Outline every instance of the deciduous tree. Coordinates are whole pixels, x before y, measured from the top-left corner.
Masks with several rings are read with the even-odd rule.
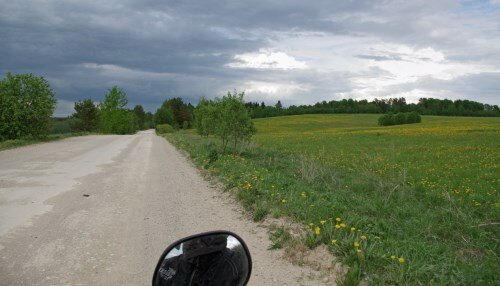
[[[101,112],[101,130],[103,133],[124,134],[130,134],[137,131],[138,127],[134,113],[126,108],[128,101],[126,97],[126,93],[121,89],[114,85],[108,92],[105,98],[99,107]]]
[[[36,76],[32,74],[15,74],[7,73],[6,77],[0,82],[0,140],[9,139],[14,139],[27,136],[39,137],[48,135],[51,131],[52,122],[51,120],[56,104],[55,94],[48,81],[41,77]]]

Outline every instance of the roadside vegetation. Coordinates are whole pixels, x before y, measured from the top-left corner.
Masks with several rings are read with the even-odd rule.
[[[109,89],[101,102],[95,102],[90,97],[75,102],[74,108],[75,112],[71,116],[54,118],[53,115],[57,102],[55,94],[48,81],[42,77],[31,74],[14,74],[8,73],[0,82],[0,150],[27,145],[39,142],[51,141],[77,135],[92,134],[133,134],[140,130],[156,128],[161,133],[171,130],[188,129],[193,128],[194,116],[194,106],[185,103],[181,98],[177,97],[165,100],[155,113],[146,112],[141,105],[137,105],[132,109],[127,108],[128,102],[126,92],[115,85]]]
[[[175,129],[169,124],[158,124],[155,129],[156,133],[156,134],[160,135],[162,134],[171,133],[175,131]]]
[[[225,153],[229,145],[232,145],[233,152],[237,151],[238,143],[242,143],[249,142],[256,130],[243,101],[244,92],[240,92],[234,91],[233,93],[229,92],[221,98],[215,98],[215,100],[208,100],[204,99],[200,100],[196,110],[197,126],[197,133],[206,137],[214,135],[221,140],[222,149],[220,153]]]
[[[246,209],[252,212],[255,220],[262,220],[267,216],[292,218],[308,230],[302,241],[311,248],[324,244],[350,268],[342,283],[352,285],[364,280],[370,284],[392,284],[421,285],[438,284],[455,285],[498,284],[500,213],[499,177],[500,171],[500,122],[498,118],[464,118],[424,116],[422,123],[384,127],[376,125],[379,115],[302,115],[253,120],[257,130],[252,143],[246,142],[243,148],[230,148],[224,154],[222,141],[216,136],[199,136],[192,130],[166,134],[166,138],[189,153],[194,162],[222,180],[227,189],[235,193]],[[281,232],[271,248],[279,248],[290,238]]]
[[[28,145],[34,143],[51,141],[73,136],[95,133],[118,134],[132,134],[139,130],[154,128],[154,117],[152,113],[146,113],[141,105],[137,105],[132,109],[127,109],[128,100],[125,91],[115,86],[109,89],[102,102],[96,103],[90,98],[85,99],[75,102],[73,115],[63,118],[54,118],[53,114],[56,106],[55,94],[48,81],[41,77],[31,74],[14,74],[8,73],[0,82],[0,150]]]
[[[50,133],[52,126],[51,117],[54,111],[56,104],[55,94],[47,80],[42,77],[38,77],[31,74],[15,74],[7,73],[6,77],[0,81],[0,141],[28,137],[38,138],[46,136]]]
[[[80,134],[67,133],[63,134],[50,134],[46,136],[37,138],[29,137],[25,137],[21,139],[11,139],[0,141],[0,151],[15,148],[33,144],[47,142],[54,141],[74,136],[84,135],[86,134]]]
[[[179,96],[174,98],[165,100],[162,104],[157,110],[154,115],[154,121],[155,125],[163,124],[167,124],[171,126],[176,130],[181,129],[189,129],[193,127],[193,117],[194,107],[190,104],[186,104]]]

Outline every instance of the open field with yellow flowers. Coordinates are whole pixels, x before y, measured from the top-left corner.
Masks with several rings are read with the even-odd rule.
[[[353,284],[364,279],[370,284],[448,284],[452,285],[499,284],[500,246],[500,118],[435,117],[423,116],[422,123],[383,127],[377,126],[378,115],[301,115],[254,120],[258,131],[251,146],[239,151],[239,155],[213,155],[218,145],[216,138],[203,138],[191,132],[170,134],[166,137],[178,146],[188,151],[195,162],[220,177],[228,189],[233,190],[246,208],[251,211],[255,220],[271,217],[288,216],[305,226],[309,230],[303,241],[310,247],[323,243],[350,268],[345,280],[345,284]]]

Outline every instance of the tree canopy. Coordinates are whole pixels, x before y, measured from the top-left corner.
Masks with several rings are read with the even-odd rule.
[[[207,100],[203,98],[199,102],[195,112],[198,133],[207,136],[212,134],[221,139],[222,145],[222,152],[225,152],[229,143],[232,143],[234,151],[236,150],[238,143],[250,140],[252,136],[256,131],[247,109],[243,100],[244,92],[239,92],[234,91],[233,93],[229,92],[221,98],[217,98],[213,101]]]
[[[258,118],[288,115],[313,114],[350,113],[363,113],[412,112],[412,111],[425,115],[464,116],[500,116],[500,108],[496,105],[485,104],[468,100],[454,100],[427,98],[420,98],[418,103],[407,103],[405,98],[392,98],[388,99],[374,99],[373,101],[363,100],[348,99],[325,101],[319,102],[312,105],[302,105],[298,106],[292,105],[285,108],[279,100],[275,106],[267,106],[263,103],[253,102],[249,102],[245,103],[250,112],[251,118]]]
[[[126,93],[121,89],[115,86],[110,88],[104,99],[99,106],[101,113],[101,130],[103,133],[124,134],[130,134],[136,132],[138,128],[137,120],[133,111],[126,109],[127,102]]]
[[[99,110],[91,99],[84,99],[84,100],[76,102],[74,106],[75,112],[72,116],[73,119],[70,124],[72,131],[81,132],[93,132],[98,130],[99,126]]]
[[[56,105],[55,93],[50,86],[49,82],[42,77],[36,76],[30,73],[26,74],[15,74],[7,73],[6,77],[0,81],[0,140],[9,139],[14,139],[27,136],[39,137],[48,135],[51,131],[52,122],[51,118]]]

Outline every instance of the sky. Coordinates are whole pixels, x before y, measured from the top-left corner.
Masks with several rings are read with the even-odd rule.
[[[416,102],[421,97],[464,99],[500,105],[500,0],[465,1],[449,0],[429,1],[317,0],[258,1],[186,0],[181,1],[153,0],[62,1],[46,0],[0,0],[0,74],[3,79],[7,72],[36,74],[47,79],[55,91],[58,101],[55,116],[66,116],[72,114],[75,101],[90,98],[97,102],[103,99],[108,89],[116,85],[126,91],[130,108],[139,103],[148,111],[154,111],[166,98],[179,97],[195,105],[201,97],[213,98],[234,90],[245,91],[245,100],[274,104],[279,100],[286,106],[349,98],[362,99],[405,97],[408,102]]]

